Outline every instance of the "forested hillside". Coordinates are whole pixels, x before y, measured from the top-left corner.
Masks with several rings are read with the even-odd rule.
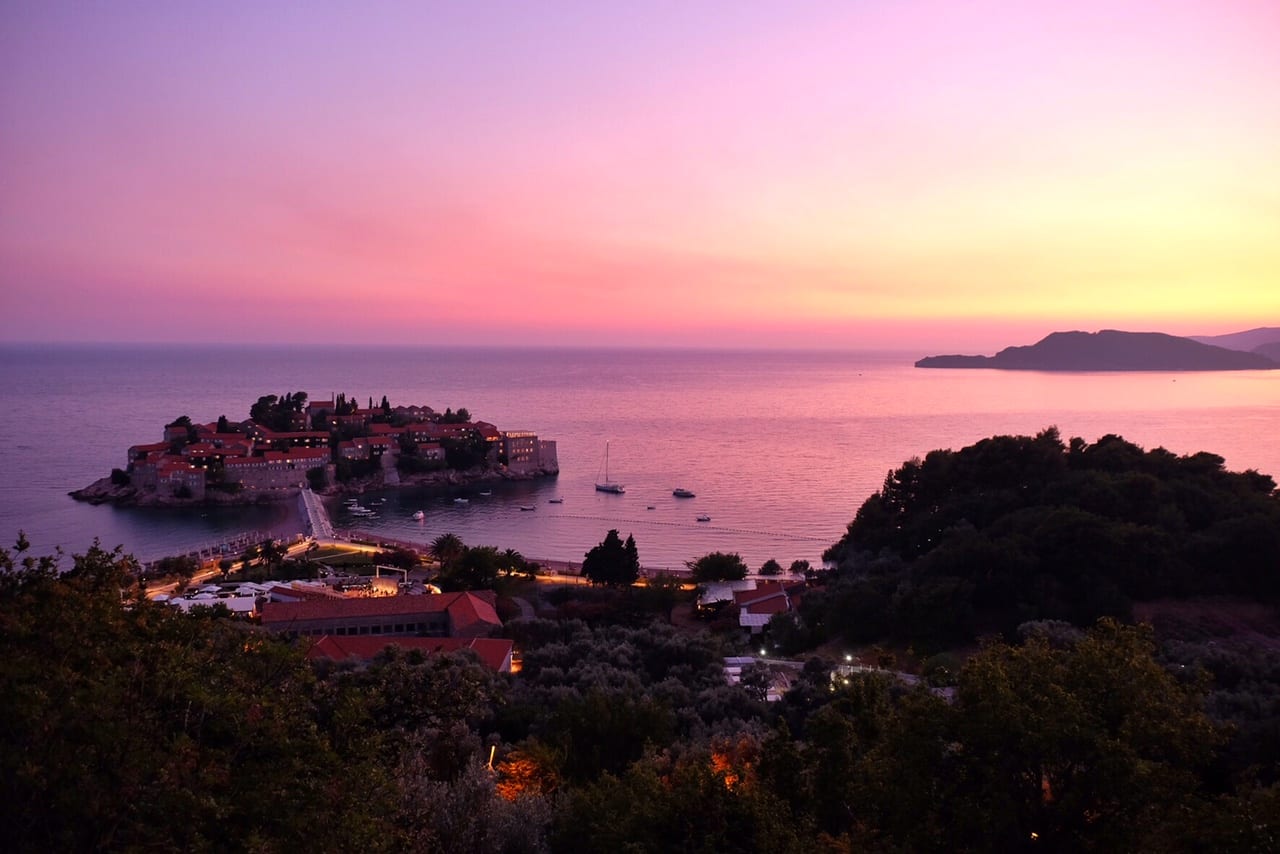
[[[1162,449],[1147,451],[1112,434],[1091,444],[1076,438],[1064,444],[1054,428],[1034,436],[996,436],[957,451],[939,450],[907,462],[888,475],[881,490],[863,502],[845,536],[826,555],[839,564],[826,594],[809,603],[809,622],[827,634],[860,641],[889,637],[938,649],[996,631],[1012,639],[1014,628],[1026,621],[1056,619],[1087,627],[1101,616],[1129,617],[1134,602],[1163,598],[1227,594],[1271,603],[1280,595],[1280,501],[1273,478],[1257,472],[1226,472],[1222,458],[1206,452],[1180,457]]]
[[[1217,456],[1146,452],[1117,437],[1065,443],[1051,430],[1034,437],[998,437],[905,463],[862,507],[831,555],[839,569],[812,577],[797,612],[774,618],[767,641],[775,649],[828,649],[800,665],[759,659],[729,685],[723,659],[744,652],[736,633],[672,626],[668,587],[561,587],[587,619],[515,619],[505,627],[524,663],[518,674],[496,674],[467,653],[427,656],[387,650],[367,666],[307,661],[301,646],[216,610],[184,614],[142,598],[131,557],[96,547],[71,559],[35,557],[24,537],[0,558],[0,817],[10,850],[563,852],[1132,850],[1157,851],[1272,851],[1280,823],[1280,659],[1273,639],[1241,641],[1193,619],[1176,636],[1127,622],[1133,602],[1223,594],[1268,610],[1276,604],[1280,517],[1273,480],[1256,472],[1228,473]],[[925,678],[857,670],[829,650],[864,640],[897,642]],[[765,701],[780,672],[792,685],[779,702]]]

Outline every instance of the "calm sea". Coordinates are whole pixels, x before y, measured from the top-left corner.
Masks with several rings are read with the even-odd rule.
[[[161,440],[162,424],[186,413],[199,421],[244,417],[258,395],[301,390],[326,399],[332,392],[470,410],[474,417],[558,440],[561,471],[559,478],[507,485],[462,507],[440,492],[388,493],[379,517],[360,526],[422,543],[450,531],[469,544],[514,548],[533,558],[578,559],[611,528],[634,534],[645,566],[676,566],[711,550],[739,551],[754,569],[765,559],[817,561],[893,466],[935,448],[957,448],[996,433],[1034,433],[1050,425],[1090,441],[1114,432],[1147,448],[1161,446],[1180,454],[1208,450],[1224,456],[1229,467],[1280,475],[1280,372],[1083,374],[924,370],[911,367],[919,353],[696,352],[599,350],[95,347],[0,347],[0,473],[0,541],[10,544],[22,528],[40,553],[53,547],[80,552],[96,537],[149,560],[250,531],[283,534],[301,530],[295,507],[178,510],[96,507],[74,502],[66,493],[123,466],[128,445]],[[607,495],[593,489],[609,441],[610,475],[628,486],[625,496]],[[673,499],[675,486],[694,490],[695,499]],[[346,522],[340,502],[332,503],[335,522]],[[420,508],[427,514],[421,523],[410,518]]]

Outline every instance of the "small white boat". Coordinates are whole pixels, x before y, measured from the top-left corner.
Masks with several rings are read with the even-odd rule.
[[[481,497],[492,497],[492,491],[488,490],[484,490],[477,493]]]
[[[363,507],[357,506],[350,509],[352,515],[363,517],[371,517],[376,515],[375,511]]]
[[[469,499],[459,497],[452,500],[455,505],[465,505],[469,504]]]
[[[532,505],[521,505],[519,509],[522,511],[532,511],[536,510],[536,506]]]
[[[548,500],[548,503],[555,504],[562,504],[564,499],[562,498],[552,498]]]
[[[711,521],[711,517],[708,515],[700,515],[696,517],[696,521],[701,522],[707,522]]]
[[[412,514],[412,518],[417,521],[421,521],[425,519],[425,514],[423,510],[419,510]]]

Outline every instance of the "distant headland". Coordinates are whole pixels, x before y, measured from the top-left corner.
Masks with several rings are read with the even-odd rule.
[[[84,502],[152,506],[180,506],[203,503],[250,504],[293,498],[304,484],[321,493],[361,492],[369,488],[467,483],[484,480],[525,479],[558,474],[556,443],[528,431],[501,431],[493,424],[472,419],[466,408],[439,413],[425,405],[392,406],[384,395],[377,406],[370,397],[367,408],[341,394],[330,400],[309,400],[306,392],[262,396],[250,408],[250,419],[232,422],[224,414],[214,422],[198,424],[185,414],[164,426],[162,441],[128,447],[126,466],[69,495]]]
[[[1216,336],[1213,342],[1159,333],[1141,333],[1107,330],[1092,333],[1077,331],[1052,333],[1034,345],[1007,347],[991,357],[975,355],[944,355],[925,357],[914,364],[920,368],[978,368],[1049,371],[1207,371],[1280,369],[1280,328],[1267,328],[1226,336]]]

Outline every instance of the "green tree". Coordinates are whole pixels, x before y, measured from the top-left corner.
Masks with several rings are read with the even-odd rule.
[[[317,466],[307,470],[306,476],[309,487],[314,491],[321,491],[328,487],[328,478],[325,466]]]
[[[397,827],[373,808],[366,796],[395,797],[387,776],[358,751],[341,755],[314,712],[315,679],[301,654],[280,640],[247,632],[242,624],[209,616],[189,616],[133,596],[129,580],[135,562],[118,550],[106,551],[96,543],[62,573],[56,559],[34,561],[29,569],[0,549],[0,616],[5,648],[0,671],[0,809],[6,849],[22,851],[77,850],[302,850],[312,845],[315,833],[334,849],[390,848]]]
[[[258,552],[262,562],[269,567],[273,568],[279,565],[287,553],[288,549],[287,545],[281,541],[273,539],[269,539],[263,541],[259,546]]]
[[[642,609],[660,613],[667,622],[671,624],[673,610],[680,598],[683,588],[683,584],[680,579],[668,573],[660,573],[648,579],[642,588],[636,588],[634,592]]]
[[[190,579],[199,568],[198,560],[186,555],[181,556],[168,556],[156,561],[155,568],[160,575],[167,576],[175,576],[181,579]]]
[[[445,453],[446,464],[451,469],[463,471],[482,466],[486,461],[489,448],[489,444],[479,431],[474,429],[467,431],[465,437],[453,439],[444,439],[441,443]]]
[[[445,564],[440,575],[440,579],[446,588],[452,590],[492,589],[497,581],[502,562],[502,557],[496,548],[491,546],[467,547],[454,559]]]
[[[1156,662],[1150,628],[1124,626],[1105,618],[1072,648],[1055,648],[1035,635],[1024,646],[991,645],[973,658],[961,670],[954,705],[916,704],[905,706],[869,761],[868,791],[874,792],[881,823],[907,848],[946,846],[954,850],[1019,850],[1032,841],[1049,850],[1140,850],[1165,827],[1193,810],[1200,797],[1199,786],[1222,735],[1201,710],[1202,685],[1182,685]],[[909,807],[892,799],[911,790],[928,794]]]
[[[761,566],[759,573],[762,576],[776,576],[782,574],[782,568],[778,561],[774,559],[767,559]]]
[[[800,559],[792,562],[789,568],[790,575],[805,575],[811,569],[811,565],[809,561]]]
[[[524,572],[527,563],[521,553],[515,549],[507,548],[499,556],[499,566],[504,575],[508,576]]]
[[[430,554],[443,566],[450,564],[460,556],[466,549],[465,543],[456,535],[452,533],[446,533],[438,536],[433,540],[429,547]]]
[[[630,535],[624,544],[617,529],[610,529],[607,533],[605,539],[586,553],[582,567],[582,574],[594,583],[617,587],[626,587],[634,583],[639,575],[639,558],[634,538]]]
[[[693,581],[698,582],[724,580],[740,580],[745,578],[748,570],[747,566],[738,553],[725,553],[716,551],[709,553],[697,559],[686,562],[686,566],[692,571]]]

